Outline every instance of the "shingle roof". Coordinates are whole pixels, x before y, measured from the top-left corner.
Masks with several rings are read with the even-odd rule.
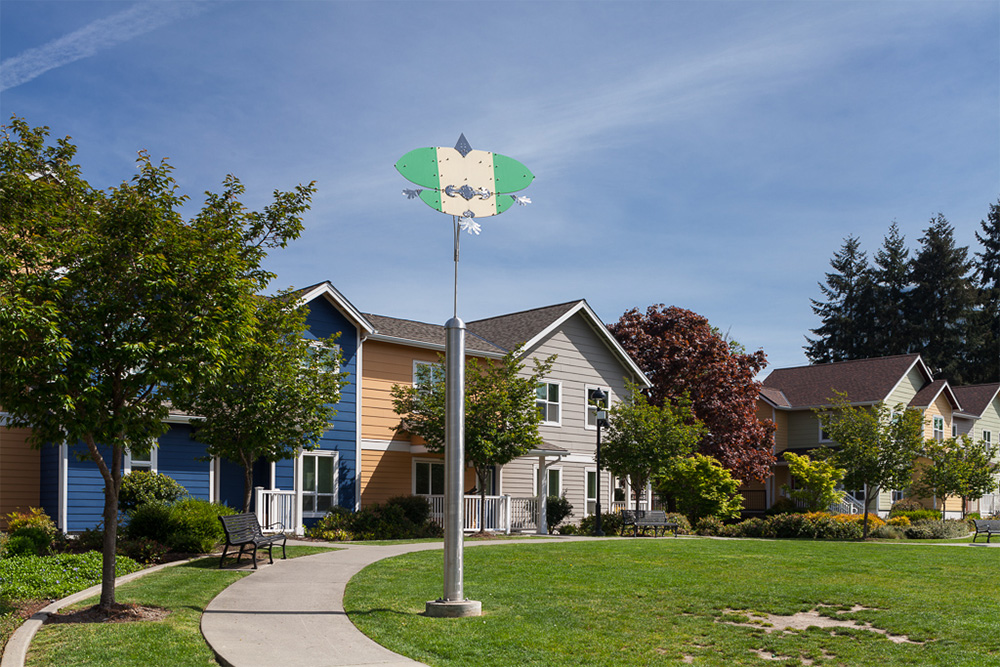
[[[785,398],[787,407],[812,407],[829,405],[837,392],[846,393],[851,403],[873,403],[885,399],[919,358],[918,353],[869,359],[848,361],[774,370],[763,382],[764,389],[779,391]]]
[[[925,385],[914,395],[909,404],[910,407],[926,408],[934,401],[941,392],[947,388],[947,381],[943,379],[939,379]]]
[[[530,340],[581,302],[579,300],[473,321],[467,324],[468,331],[509,351]]]
[[[962,386],[952,388],[953,392],[960,403],[965,413],[975,415],[981,417],[990,403],[997,395],[1000,390],[1000,383],[991,383],[987,384]]]
[[[372,314],[364,314],[373,323],[377,336],[382,336],[429,345],[443,350],[446,342],[446,331],[445,326]],[[466,350],[477,352],[502,354],[506,351],[498,346],[474,336],[466,336]]]
[[[781,390],[769,387],[762,387],[760,392],[762,396],[778,407],[791,407],[791,405]]]

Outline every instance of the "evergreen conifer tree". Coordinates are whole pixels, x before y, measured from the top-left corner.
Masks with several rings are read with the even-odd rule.
[[[976,292],[972,277],[973,266],[968,257],[968,248],[955,246],[953,226],[939,213],[930,223],[920,240],[921,245],[913,260],[912,269],[913,289],[907,302],[907,316],[912,325],[912,344],[937,377],[946,379],[954,385],[966,384],[969,377],[970,348],[975,346],[973,321],[978,316],[975,310]]]
[[[910,288],[910,268],[909,251],[905,245],[905,238],[900,235],[898,225],[893,221],[880,249],[876,252],[873,258],[872,276],[874,295],[873,305],[874,311],[874,327],[872,331],[871,357],[887,356],[911,352],[909,324],[906,319],[906,309],[905,304]]]
[[[834,255],[830,262],[834,272],[826,274],[826,284],[820,284],[820,289],[826,301],[811,300],[814,313],[820,317],[822,324],[811,332],[818,336],[814,339],[807,337],[808,344],[805,348],[807,356],[812,363],[828,363],[871,356],[871,333],[874,327],[873,285],[866,255],[860,248],[859,237],[848,236],[839,252]]]
[[[975,252],[976,274],[978,281],[977,329],[978,333],[976,346],[972,352],[968,382],[975,383],[994,382],[1000,380],[1000,200],[995,204],[991,204],[987,220],[981,221],[982,235],[977,231],[975,235],[982,248],[982,252]]]

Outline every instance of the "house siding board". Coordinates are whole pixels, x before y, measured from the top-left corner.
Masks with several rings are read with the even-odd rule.
[[[913,398],[928,381],[919,368],[915,365],[905,376],[885,400],[886,405],[891,409],[900,404],[907,406]]]
[[[158,439],[157,471],[169,476],[183,486],[191,496],[206,500],[211,497],[209,483],[209,462],[201,460],[206,456],[206,445],[191,438],[192,428],[188,425],[172,425],[170,429]]]
[[[38,490],[38,501],[40,505],[53,520],[58,523],[59,497],[59,470],[60,446],[46,444],[39,452],[39,462],[40,478]],[[59,527],[65,531],[64,526]]]
[[[365,361],[363,369],[364,397],[364,406],[361,423],[361,435],[362,439],[410,441],[409,437],[396,431],[401,417],[394,413],[391,392],[393,385],[411,385],[413,377],[413,364],[415,360],[437,363],[440,357],[436,351],[376,341],[365,342]]]
[[[383,502],[396,495],[412,493],[412,458],[409,452],[362,450],[361,489],[361,507]]]
[[[40,452],[29,445],[27,440],[30,433],[29,429],[0,426],[0,529],[6,528],[5,515],[11,512],[39,506],[40,502]]]
[[[88,448],[84,443],[80,442],[70,448],[67,463],[67,531],[73,533],[95,528],[102,520],[104,501],[104,480],[95,462],[89,458]],[[100,444],[98,448],[102,457],[110,464],[111,448]],[[81,455],[88,456],[83,460],[79,459]],[[58,468],[56,468],[56,479],[58,479]]]

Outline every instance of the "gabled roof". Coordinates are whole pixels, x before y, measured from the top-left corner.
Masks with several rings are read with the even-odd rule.
[[[938,379],[922,387],[914,396],[909,403],[909,407],[920,408],[926,408],[933,404],[942,393],[946,395],[955,410],[961,411],[961,406],[947,381],[943,379]]]
[[[529,350],[560,327],[566,321],[579,313],[597,336],[605,344],[624,367],[628,368],[643,385],[650,387],[651,383],[632,358],[609,332],[606,326],[584,300],[578,300],[561,304],[528,310],[470,322],[467,327],[471,333],[498,344],[508,351],[520,346]]]
[[[792,408],[810,408],[830,405],[837,392],[846,393],[852,404],[872,404],[885,400],[914,367],[918,367],[929,382],[933,379],[930,372],[920,358],[918,353],[805,366],[773,370],[764,381],[761,395],[777,407]]]
[[[368,334],[374,333],[375,328],[371,321],[366,317],[328,281],[319,283],[292,292],[287,296],[300,299],[304,303],[310,302],[320,297],[324,297],[336,307],[347,317],[353,321]]]
[[[1000,383],[985,384],[954,387],[953,392],[961,403],[964,413],[978,417],[982,417],[989,404],[1000,395]]]
[[[365,315],[374,325],[375,333],[369,336],[369,340],[378,340],[444,351],[446,342],[446,331],[445,326],[372,314]],[[502,357],[506,350],[499,346],[475,336],[466,335],[466,349],[471,352],[479,353],[485,356]]]

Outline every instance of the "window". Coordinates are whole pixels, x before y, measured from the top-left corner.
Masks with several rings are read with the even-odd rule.
[[[596,513],[597,491],[597,473],[596,469],[586,469],[586,513],[588,516]]]
[[[824,428],[822,422],[819,422],[818,427],[819,425],[819,442],[832,442],[832,441],[827,432]]]
[[[336,504],[337,476],[337,458],[335,452],[315,452],[302,454],[302,484],[303,512],[304,516],[323,516]]]
[[[891,501],[894,503],[905,498],[904,491],[900,490],[891,490]]]
[[[443,461],[436,461],[418,460],[414,462],[414,495],[444,495],[445,489],[445,469]]]
[[[944,418],[940,416],[934,416],[933,419],[933,439],[939,441],[943,441],[944,437]]]
[[[129,474],[134,471],[141,470],[152,472],[157,472],[157,460],[158,448],[155,441],[149,451],[143,454],[133,454],[127,449],[125,450],[124,461],[124,474]]]
[[[958,425],[954,423],[953,422],[952,429],[952,438],[957,438],[958,436]]]
[[[543,424],[554,425],[560,425],[561,421],[561,401],[560,399],[561,389],[560,383],[544,382],[538,385],[536,392],[536,405]]]
[[[430,362],[415,360],[413,363],[413,386],[423,389],[429,389],[432,384],[439,382],[443,382],[445,378],[445,370],[443,364],[435,362]],[[422,375],[426,375],[423,381],[419,379]]]
[[[992,435],[990,431],[984,430],[983,429],[982,435],[982,439],[985,443],[990,444],[991,444],[992,439]]]
[[[547,469],[548,481],[548,495],[562,495],[561,477],[562,469],[551,467]],[[533,492],[536,497],[539,491],[538,486],[538,467],[536,463],[534,467],[534,477]]]
[[[599,387],[586,385],[586,392],[587,401],[586,410],[586,428],[591,429],[596,429],[597,419],[596,415],[598,408],[595,400],[593,396],[597,391]],[[600,402],[600,409],[606,410],[608,406],[610,394],[610,388],[606,387],[600,387],[605,396],[604,400]]]

